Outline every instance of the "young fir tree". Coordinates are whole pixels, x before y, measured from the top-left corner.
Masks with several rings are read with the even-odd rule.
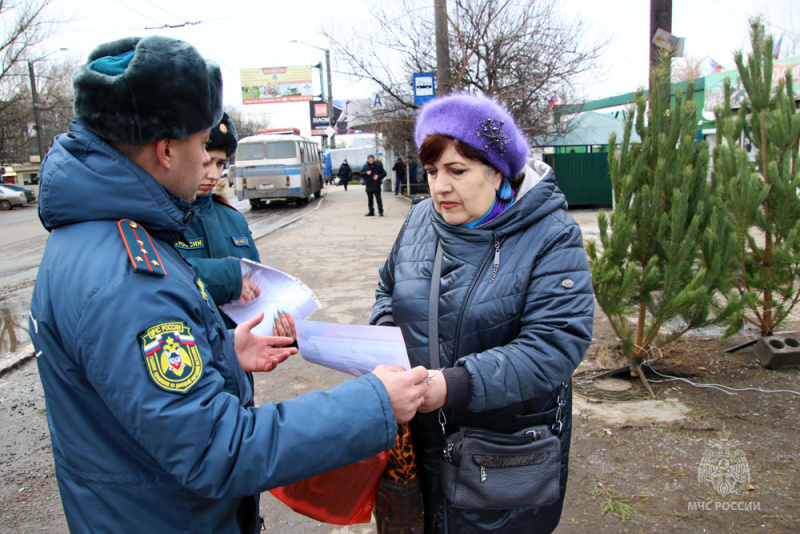
[[[602,254],[593,240],[587,246],[596,298],[621,343],[623,352],[631,359],[631,375],[639,375],[639,365],[652,349],[666,345],[690,330],[724,322],[734,312],[739,301],[733,293],[728,300],[717,298],[717,291],[729,292],[731,287],[729,266],[734,243],[724,217],[719,216],[716,198],[717,183],[708,176],[709,153],[707,141],[696,142],[696,109],[693,101],[676,92],[674,108],[669,109],[669,72],[663,62],[653,70],[649,106],[642,91],[637,93],[635,105],[626,121],[622,143],[618,146],[615,134],[609,140],[609,165],[616,209],[610,215],[601,210],[598,218]],[[631,132],[634,126],[642,143],[630,144]],[[686,94],[692,95],[693,88],[690,84]]]
[[[732,327],[741,327],[745,321],[759,328],[763,336],[771,334],[786,318],[800,298],[800,240],[800,199],[797,194],[800,183],[800,158],[797,153],[800,142],[800,121],[790,70],[773,88],[773,41],[771,36],[766,37],[760,19],[751,19],[751,39],[752,51],[745,66],[742,50],[734,55],[744,94],[737,115],[732,112],[730,81],[726,80],[724,105],[716,110],[718,144],[714,151],[714,174],[721,184],[721,193],[736,236],[736,287],[747,303],[746,312],[731,323]],[[739,146],[743,140],[754,148],[755,156],[754,163],[749,159],[747,151]]]

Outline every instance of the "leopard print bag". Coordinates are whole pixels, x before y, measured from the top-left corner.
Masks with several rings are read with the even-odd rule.
[[[408,424],[402,424],[399,429],[395,447],[388,452],[388,463],[378,483],[373,510],[377,525],[378,534],[424,534],[424,509],[416,460],[412,445],[410,430]]]

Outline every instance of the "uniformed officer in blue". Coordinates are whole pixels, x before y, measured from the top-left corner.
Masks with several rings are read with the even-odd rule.
[[[193,204],[195,212],[184,233],[184,238],[175,245],[205,283],[207,291],[218,306],[236,300],[247,303],[260,295],[260,288],[241,272],[239,258],[246,258],[257,262],[261,261],[245,217],[226,201],[226,197],[222,192],[227,190],[225,182],[220,180],[227,161],[235,153],[238,141],[235,127],[227,113],[223,113],[222,121],[212,129],[207,149],[210,161],[203,166],[203,177],[196,192],[197,197]],[[222,312],[223,318],[230,329],[237,326]]]
[[[316,392],[281,403],[253,407],[253,393],[244,372],[270,370],[296,350],[283,347],[290,338],[257,336],[249,331],[263,319],[261,315],[228,332],[204,285],[174,247],[182,237],[208,155],[206,148],[210,129],[221,121],[222,81],[218,65],[203,59],[191,45],[174,39],[156,36],[123,39],[99,46],[73,76],[76,117],[66,134],[57,137],[41,168],[39,216],[50,233],[31,302],[30,329],[44,390],[59,487],[68,525],[72,532],[157,533],[252,533],[258,530],[258,493],[371,456],[394,445],[398,422],[408,421],[423,401],[425,370],[378,367],[373,374],[349,381],[328,392]]]

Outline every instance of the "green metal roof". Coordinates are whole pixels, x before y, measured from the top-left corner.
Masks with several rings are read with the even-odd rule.
[[[545,147],[568,146],[607,145],[612,132],[616,132],[618,143],[622,140],[624,132],[624,121],[595,112],[585,112],[570,118],[570,131],[564,135],[552,137],[535,146]],[[631,142],[642,142],[635,130],[631,135]]]

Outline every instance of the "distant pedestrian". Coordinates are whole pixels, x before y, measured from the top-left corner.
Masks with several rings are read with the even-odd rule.
[[[380,216],[384,215],[381,193],[381,186],[383,178],[387,175],[381,162],[375,160],[374,155],[369,155],[367,161],[362,168],[361,173],[362,178],[365,180],[366,190],[368,197],[368,213],[364,216],[374,216],[373,196],[377,202],[378,211]]]
[[[403,191],[402,186],[406,185],[405,184],[406,178],[406,166],[402,159],[402,157],[398,156],[394,165],[392,169],[395,173],[395,197]]]
[[[346,192],[347,186],[352,174],[352,170],[345,158],[340,166],[338,173],[340,179],[340,183],[342,183]]]

